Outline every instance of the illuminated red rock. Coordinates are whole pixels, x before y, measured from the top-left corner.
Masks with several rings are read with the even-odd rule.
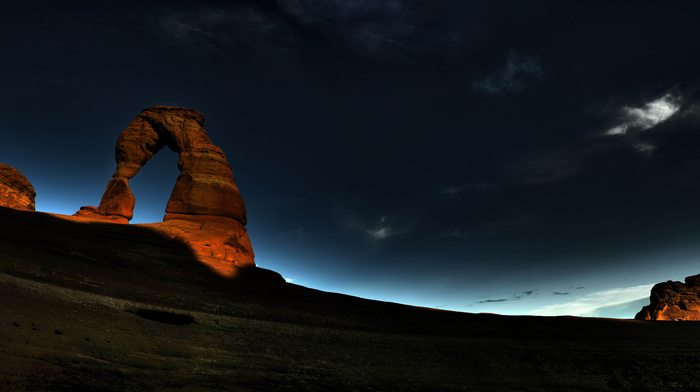
[[[133,217],[133,211],[135,204],[135,198],[130,189],[128,179],[121,177],[116,177],[109,181],[99,206],[98,209],[99,214],[108,216],[113,215],[123,217],[129,220]]]
[[[222,150],[212,142],[203,127],[204,117],[195,110],[177,107],[157,106],[144,109],[126,128],[119,136],[115,148],[116,170],[108,184],[98,207],[83,207],[74,216],[84,218],[126,223],[132,218],[135,199],[129,187],[129,180],[162,148],[167,147],[179,154],[178,166],[180,173],[166,207],[164,222],[151,224],[149,226],[188,243],[199,257],[218,272],[232,277],[238,267],[254,266],[252,247],[244,226],[247,222],[246,209],[241,195],[235,183],[232,171]]]
[[[166,146],[179,154],[178,166],[180,173],[166,208],[167,214],[222,216],[232,218],[245,225],[247,221],[245,207],[240,193],[235,183],[231,169],[221,149],[214,145],[203,127],[204,117],[195,110],[176,107],[157,106],[143,110],[119,136],[115,149],[117,168],[98,208],[101,215],[118,215],[131,220],[133,208],[131,191],[128,186],[128,179],[132,178],[152,157],[156,153]]]
[[[170,237],[175,238],[189,245],[199,259],[220,275],[227,277],[235,277],[238,273],[240,268],[255,266],[253,249],[246,230],[244,226],[236,220],[231,218],[200,215],[191,215],[187,216],[174,216],[163,222],[142,225],[159,231]]]
[[[35,199],[36,193],[32,185],[20,171],[10,166],[0,163],[0,206],[26,210],[35,210]]]
[[[651,289],[650,305],[644,307],[635,317],[635,319],[644,320],[669,320],[673,321],[684,320],[700,320],[700,275],[696,275],[685,278],[685,283],[674,281],[669,281],[657,284]]]

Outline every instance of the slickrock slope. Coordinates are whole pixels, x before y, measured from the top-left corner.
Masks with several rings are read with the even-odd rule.
[[[254,266],[254,253],[244,225],[247,221],[245,205],[226,158],[221,149],[213,144],[203,127],[204,117],[195,110],[178,107],[157,106],[144,109],[126,128],[119,136],[115,149],[117,168],[108,184],[98,207],[86,206],[76,213],[78,217],[107,221],[126,223],[132,218],[135,199],[129,187],[129,180],[159,151],[166,146],[179,154],[178,166],[180,173],[166,208],[165,222],[149,224],[149,226],[190,245],[200,259],[222,275],[231,277],[237,274],[240,267]]]
[[[700,356],[700,323],[652,323],[640,321],[583,318],[481,315],[432,310],[368,300],[313,290],[285,282],[278,274],[255,267],[243,268],[235,279],[224,278],[202,265],[188,247],[147,227],[91,221],[0,207],[0,392],[48,391],[171,391],[175,392],[264,391],[455,391],[696,391]]]
[[[634,318],[641,320],[700,320],[700,275],[695,275],[686,278],[684,283],[673,281],[669,281],[657,284],[652,288],[650,297],[651,303],[643,308]]]
[[[36,194],[32,185],[20,171],[10,166],[0,163],[0,206],[28,210],[35,210],[35,198]]]

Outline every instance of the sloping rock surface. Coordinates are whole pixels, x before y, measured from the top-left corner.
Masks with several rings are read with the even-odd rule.
[[[255,267],[243,268],[237,279],[225,279],[198,263],[189,248],[144,226],[82,221],[69,217],[0,207],[0,392],[53,391],[148,392],[295,391],[697,391],[700,323],[663,323],[572,317],[505,316],[461,313],[415,307],[322,292],[285,282],[279,274]]]
[[[0,206],[26,210],[35,210],[35,199],[36,193],[32,185],[20,171],[10,166],[0,163]]]
[[[644,307],[635,317],[637,320],[670,320],[674,321],[685,320],[700,320],[700,275],[695,275],[686,278],[684,283],[676,281],[669,281],[657,284],[651,289],[650,305]]]

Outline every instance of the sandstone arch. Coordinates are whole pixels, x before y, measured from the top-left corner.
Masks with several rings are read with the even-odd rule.
[[[158,106],[144,109],[127,127],[119,136],[115,149],[117,167],[112,179],[108,184],[98,209],[101,215],[114,215],[123,217],[129,220],[133,217],[134,197],[127,183],[152,157],[156,153],[166,146],[179,154],[178,167],[181,172],[166,207],[166,220],[182,215],[197,215],[220,216],[232,218],[245,225],[247,221],[245,206],[239,190],[235,183],[231,169],[221,149],[213,144],[203,127],[204,117],[195,110],[177,107]]]
[[[146,225],[188,243],[199,258],[222,275],[235,276],[239,267],[254,266],[254,253],[244,226],[247,222],[245,205],[225,156],[220,148],[213,144],[203,127],[204,117],[195,110],[178,107],[154,106],[143,110],[126,128],[119,136],[115,148],[116,170],[107,185],[98,207],[83,207],[75,214],[85,219],[97,219],[125,223],[132,218],[135,200],[129,186],[129,180],[161,149],[167,147],[179,154],[178,165],[180,172],[167,205],[163,222]]]

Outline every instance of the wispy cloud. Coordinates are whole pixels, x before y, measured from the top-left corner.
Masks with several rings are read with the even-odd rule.
[[[385,214],[379,220],[374,227],[365,229],[365,233],[374,241],[380,241],[406,232],[406,229],[398,229],[389,223]]]
[[[372,239],[377,240],[381,240],[385,239],[394,235],[396,235],[396,232],[390,227],[387,226],[383,227],[379,227],[374,229],[370,229],[366,230],[366,232]]]
[[[670,119],[683,113],[683,99],[679,93],[667,92],[662,96],[637,107],[625,106],[617,110],[622,113],[622,118],[613,126],[585,140],[572,149],[535,157],[514,165],[518,183],[526,184],[543,184],[555,182],[574,177],[597,163],[605,160],[605,158],[617,156],[640,157],[646,159],[659,152],[663,143],[675,143],[673,134],[677,129],[665,128],[667,132],[660,132],[662,126],[668,123]]]
[[[624,114],[624,121],[605,131],[605,135],[624,135],[629,132],[638,131],[645,131],[665,121],[678,112],[681,106],[679,105],[680,98],[675,96],[669,93],[640,107],[635,108],[631,107],[625,107],[621,109]]]
[[[386,215],[383,215],[373,222],[368,220],[363,220],[354,216],[346,220],[346,225],[350,228],[363,234],[370,241],[377,243],[387,240],[394,237],[398,237],[409,233],[410,231],[408,226],[399,224],[396,219],[392,219]]]
[[[211,44],[227,45],[237,41],[255,41],[261,38],[268,38],[272,36],[277,36],[283,31],[288,30],[275,15],[265,12],[252,4],[248,5],[235,3],[228,6],[221,4],[212,4],[194,8],[168,8],[162,11],[157,20],[157,25],[163,33],[178,41],[190,41],[197,44],[207,41]]]
[[[283,12],[300,25],[315,32],[336,46],[342,46],[363,57],[383,63],[391,63],[414,68],[460,64],[468,58],[474,48],[478,47],[480,43],[473,38],[472,23],[476,23],[480,19],[474,15],[474,21],[468,21],[461,18],[436,24],[419,11],[413,0],[328,0],[324,1],[302,0],[292,0],[278,3]]]
[[[414,17],[407,0],[370,1],[358,0],[338,0],[316,1],[298,0],[280,1],[268,0],[220,2],[211,0],[197,3],[196,7],[167,7],[161,13],[158,24],[162,31],[178,41],[195,43],[224,54],[231,49],[231,43],[247,43],[256,53],[279,60],[298,60],[297,45],[304,41],[322,42],[337,47],[344,47],[362,56],[378,60],[404,61],[415,51],[412,43],[416,33]]]
[[[196,4],[181,4],[159,7],[153,16],[143,23],[151,24],[151,19],[156,21],[152,24],[160,35],[164,36],[169,44],[184,48],[189,55],[205,53],[225,62],[252,61],[289,76],[300,76],[299,57],[292,48],[301,41],[304,32],[293,19],[287,18],[279,10],[274,1],[253,1],[237,2],[203,1]],[[245,56],[239,55],[244,47]]]
[[[495,94],[507,92],[519,92],[525,88],[526,80],[540,79],[544,73],[540,65],[538,60],[534,57],[510,51],[507,56],[506,63],[504,67],[497,72],[483,79],[472,82],[473,91],[484,92],[491,94]]]
[[[504,302],[521,300],[528,297],[536,297],[536,290],[529,290],[521,293],[513,294],[510,297],[506,298],[488,299],[476,302],[481,304],[488,303],[497,303]]]
[[[599,309],[627,303],[649,297],[653,284],[642,285],[624,288],[618,288],[594,292],[578,298],[566,303],[546,306],[535,310],[529,313],[534,315],[551,316],[563,315],[584,316],[590,315]]]
[[[637,134],[649,130],[666,121],[680,111],[681,105],[681,97],[668,93],[663,96],[647,103],[640,107],[625,107],[621,109],[624,116],[622,122],[609,129],[604,132],[605,136],[617,138],[628,139],[627,144],[631,146],[639,153],[649,156],[655,152],[657,146],[649,141],[640,140]]]

